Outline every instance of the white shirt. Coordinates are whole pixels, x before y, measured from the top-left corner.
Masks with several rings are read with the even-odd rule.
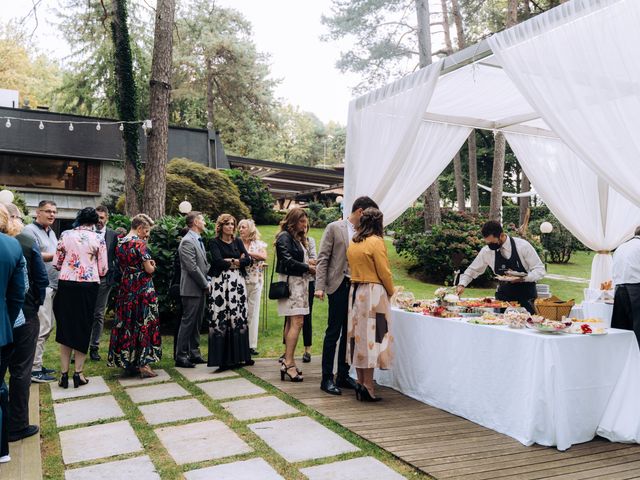
[[[520,259],[523,266],[528,273],[524,280],[526,282],[535,282],[543,278],[546,274],[544,265],[532,245],[527,241],[522,238],[513,238]],[[483,274],[488,266],[494,271],[496,251],[491,250],[488,246],[484,246],[471,264],[461,276],[458,284],[466,287],[474,279]],[[502,256],[506,259],[510,259],[512,254],[510,237],[508,235],[506,240],[501,246],[499,250]]]
[[[640,237],[637,236],[617,247],[613,255],[612,271],[613,273],[613,281],[615,285],[626,284],[636,284],[640,283]]]
[[[352,240],[356,232],[356,227],[348,220],[347,220],[348,240],[350,244]]]

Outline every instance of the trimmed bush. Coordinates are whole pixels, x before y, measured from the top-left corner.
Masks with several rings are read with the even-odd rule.
[[[549,215],[538,220],[531,225],[531,231],[540,232],[540,224],[545,221],[550,222],[553,226],[552,232],[548,234],[540,234],[541,243],[546,252],[549,263],[568,263],[574,250],[579,249],[584,245],[572,235],[570,231],[563,226],[553,215]]]
[[[243,170],[235,169],[231,169],[223,171],[233,182],[239,190],[240,198],[249,209],[254,221],[258,224],[267,224],[271,216],[275,201],[268,189],[261,179]]]

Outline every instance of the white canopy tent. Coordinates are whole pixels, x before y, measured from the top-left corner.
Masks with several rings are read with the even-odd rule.
[[[640,117],[640,22],[640,0],[573,0],[351,102],[349,109],[345,173],[345,212],[357,196],[368,195],[376,200],[385,214],[385,223],[393,221],[434,181],[461,147],[473,128],[503,131],[534,187],[557,218],[579,239],[596,252],[592,268],[591,288],[598,288],[601,282],[611,279],[611,260],[609,252],[630,236],[640,221]]]

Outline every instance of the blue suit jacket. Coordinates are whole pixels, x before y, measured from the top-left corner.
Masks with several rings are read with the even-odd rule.
[[[25,260],[23,256],[21,247],[17,240],[6,235],[0,233],[0,347],[13,342],[12,327],[22,307],[24,301],[26,288],[24,277]]]

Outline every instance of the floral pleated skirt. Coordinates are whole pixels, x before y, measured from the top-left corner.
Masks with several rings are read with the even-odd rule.
[[[393,337],[390,332],[390,301],[385,289],[381,284],[369,283],[355,283],[350,286],[347,338],[347,362],[355,368],[374,368],[387,369],[391,367],[393,357],[392,350]]]

